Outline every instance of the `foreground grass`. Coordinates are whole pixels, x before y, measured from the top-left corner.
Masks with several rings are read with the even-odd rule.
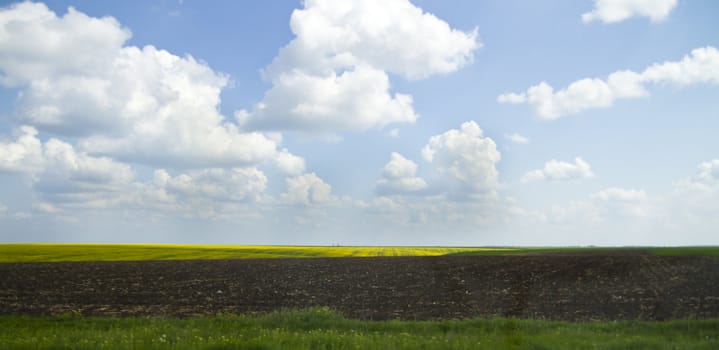
[[[656,322],[593,322],[577,323],[531,320],[501,319],[482,319],[458,321],[394,321],[380,322],[349,320],[325,308],[300,311],[288,311],[259,316],[223,316],[182,319],[150,318],[99,318],[66,316],[54,317],[34,317],[0,316],[0,349],[130,349],[141,348],[164,349],[513,349],[719,349],[719,320],[703,320]]]
[[[442,247],[375,247],[367,246],[355,247],[345,246],[339,247],[317,246],[250,246],[228,245],[192,245],[170,244],[76,244],[0,244],[0,262],[51,262],[74,261],[116,261],[161,260],[218,259],[259,258],[339,257],[400,256],[435,256],[466,252],[477,252],[481,251],[504,252],[511,251],[513,248],[464,248]]]

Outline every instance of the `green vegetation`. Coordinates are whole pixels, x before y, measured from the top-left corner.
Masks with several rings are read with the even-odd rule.
[[[0,244],[0,262],[50,262],[73,261],[112,261],[222,259],[251,258],[294,258],[317,257],[358,257],[381,256],[434,256],[473,251],[490,251],[503,252],[510,251],[512,248],[463,248],[441,247],[374,247],[364,246],[360,247],[344,246],[254,246],[224,245],[191,245],[169,244],[76,244]]]
[[[658,255],[679,256],[679,255],[686,256],[719,256],[719,246],[697,246],[695,247],[663,247],[651,248],[650,251],[654,254]]]
[[[471,250],[448,253],[447,255],[460,256],[495,255],[529,254],[552,253],[566,253],[589,252],[616,251],[626,250],[629,251],[644,251],[655,255],[672,256],[719,256],[719,246],[688,246],[686,247],[513,247],[507,250],[495,250],[491,249],[481,250]]]
[[[50,262],[73,261],[115,261],[160,260],[223,259],[250,258],[282,258],[404,256],[474,255],[497,255],[615,250],[622,249],[643,250],[659,255],[686,255],[719,256],[719,247],[714,246],[700,247],[624,247],[618,248],[596,247],[567,247],[563,248],[545,247],[402,247],[338,246],[270,246],[209,245],[155,244],[69,244],[41,243],[23,244],[0,244],[0,262]]]
[[[36,317],[0,316],[0,349],[30,348],[35,349],[130,349],[142,348],[163,349],[514,349],[719,349],[719,320],[705,320],[654,322],[623,321],[579,323],[512,319],[479,319],[459,321],[391,321],[381,322],[349,320],[325,308],[300,311],[288,311],[256,316],[223,316],[182,319],[156,318],[99,318],[72,316]]]

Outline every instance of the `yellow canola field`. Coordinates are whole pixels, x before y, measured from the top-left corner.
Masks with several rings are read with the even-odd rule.
[[[255,258],[300,258],[323,257],[365,257],[388,256],[435,256],[458,253],[492,253],[511,252],[512,248],[437,247],[370,246],[262,246],[216,245],[166,244],[106,244],[84,243],[21,243],[17,244],[0,244],[0,262],[51,262],[74,261],[116,261],[222,259]]]

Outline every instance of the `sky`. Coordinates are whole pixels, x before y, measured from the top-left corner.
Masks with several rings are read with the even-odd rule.
[[[182,0],[120,1],[57,1],[38,2],[0,2],[0,241],[354,245],[443,245],[466,246],[515,245],[719,245],[719,240],[719,2],[712,0],[513,0],[211,1]]]

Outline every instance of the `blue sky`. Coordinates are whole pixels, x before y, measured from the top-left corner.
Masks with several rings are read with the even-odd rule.
[[[524,1],[214,1],[103,1],[1,2],[0,21],[0,241],[165,242],[169,243],[434,245],[666,245],[719,244],[719,136],[719,22],[719,3],[710,0]]]

